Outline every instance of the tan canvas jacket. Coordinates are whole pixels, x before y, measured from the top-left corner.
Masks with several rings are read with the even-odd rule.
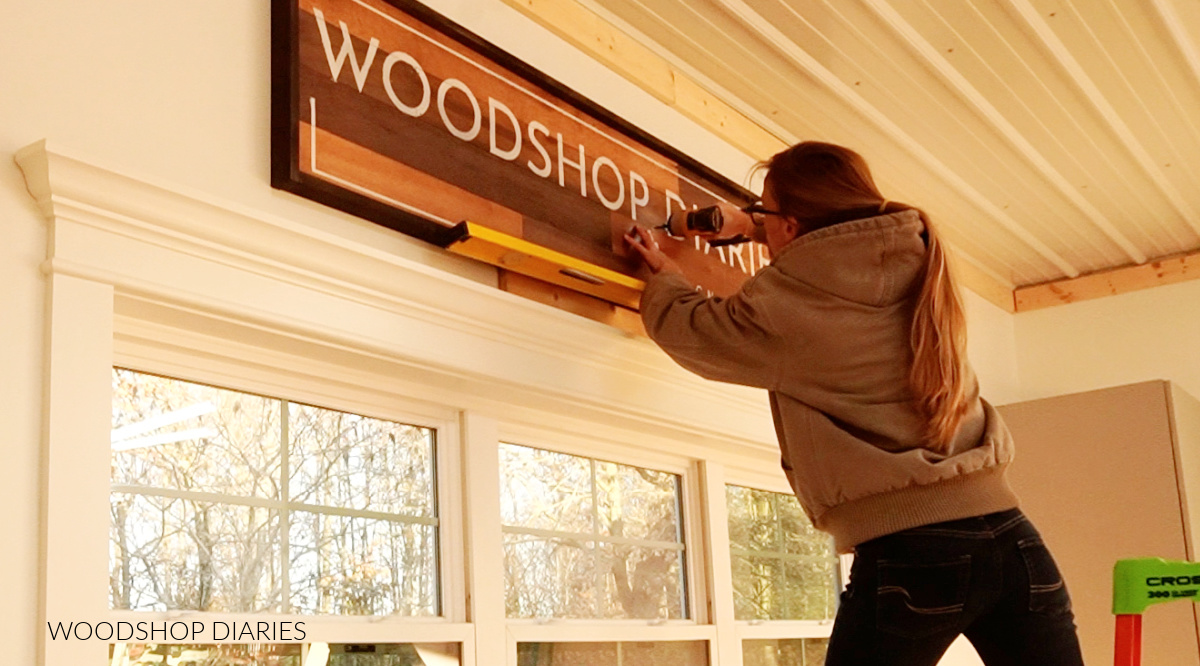
[[[968,379],[972,405],[947,456],[922,448],[922,424],[907,384],[912,358],[909,332],[925,251],[922,220],[911,210],[838,224],[797,238],[730,298],[706,298],[678,274],[662,273],[649,279],[640,307],[648,333],[680,365],[707,378],[768,389],[785,473],[813,525],[832,534],[839,553],[875,537],[918,526],[1009,509],[1019,504],[1003,475],[1014,454],[1011,436],[996,410],[980,398],[974,373]]]

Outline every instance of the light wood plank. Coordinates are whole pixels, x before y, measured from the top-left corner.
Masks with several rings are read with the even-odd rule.
[[[971,262],[951,253],[951,264],[954,276],[962,287],[969,289],[984,299],[1011,314],[1016,312],[1015,300],[1013,290],[1010,286],[1004,284]]]
[[[499,275],[499,287],[505,291],[591,319],[615,327],[630,335],[646,337],[646,333],[639,314],[635,311],[579,292],[573,289],[552,284],[521,274],[501,269]]]
[[[1015,292],[1016,312],[1022,312],[1177,283],[1200,278],[1200,251],[1160,259],[1144,264],[1095,273],[1076,278],[1019,288]]]
[[[769,132],[749,118],[704,89],[697,82],[674,71],[675,107],[680,111],[752,157],[759,159],[766,159],[788,147],[787,143]]]
[[[503,0],[508,4],[560,37],[573,44],[628,80],[708,129],[721,138],[755,158],[766,158],[785,147],[785,143],[678,71],[666,61],[602,18],[577,3],[560,0]]]
[[[674,103],[674,73],[669,64],[633,39],[578,3],[559,0],[504,0],[505,4],[511,6],[560,37],[579,48],[667,104]]]

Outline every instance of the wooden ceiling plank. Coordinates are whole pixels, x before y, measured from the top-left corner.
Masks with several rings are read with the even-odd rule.
[[[564,2],[560,0],[504,0],[504,2],[612,69],[665,103],[680,111],[735,147],[754,157],[773,154],[783,146],[783,142],[712,94],[691,83],[662,58],[577,2]],[[685,95],[682,100],[678,97],[681,86]]]
[[[750,104],[708,75],[687,59],[663,47],[658,41],[664,38],[664,31],[674,30],[669,40],[676,50],[681,44],[689,46],[704,60],[710,62],[723,62],[728,58],[713,52],[703,40],[698,40],[671,21],[655,12],[640,0],[622,0],[626,7],[631,7],[653,19],[661,30],[654,30],[659,39],[653,38],[618,14],[594,0],[576,0],[580,5],[640,43],[669,65],[675,71],[676,97],[687,96],[678,89],[685,86],[709,93],[760,128],[770,137],[776,137],[775,142],[763,141],[764,152],[748,153],[753,158],[764,159],[800,140],[796,134]],[[708,22],[704,16],[687,6],[698,20]]]
[[[715,0],[742,22],[756,31],[821,83],[836,93],[861,115],[881,128],[920,161],[954,186],[960,192],[1014,234],[1031,248],[1056,265],[1065,274],[1073,277],[1081,273],[1076,267],[1005,213],[952,169],[940,160],[888,117],[828,70],[819,62],[760,15],[742,0]]]
[[[1145,264],[1109,270],[1065,280],[1018,288],[1014,293],[1017,313],[1092,299],[1193,280],[1200,279],[1200,251],[1154,260]]]
[[[674,75],[669,66],[651,53],[643,46],[576,3],[557,0],[504,0],[507,4],[581,50],[600,61],[664,103],[674,104]]]
[[[988,270],[971,260],[970,256],[956,251],[951,247],[951,264],[954,275],[961,286],[967,288],[998,307],[1011,314],[1016,314],[1016,303],[1012,287],[1001,281]]]
[[[945,218],[960,221],[979,219],[968,236],[959,233],[956,238],[974,248],[973,258],[1011,276],[1004,282],[1037,283],[1061,277],[1064,271],[1036,253],[1008,227],[992,222],[988,213],[950,186],[936,196],[916,197],[915,183],[945,183],[945,179],[915,159],[906,149],[897,148],[889,161],[887,149],[897,147],[894,137],[882,129],[845,112],[846,101],[818,81],[795,63],[787,61],[758,35],[707,5],[679,4],[654,0],[606,0],[602,6],[594,0],[582,0],[586,6],[657,51],[681,72],[696,68],[722,75],[735,68],[744,75],[729,89],[717,88],[732,100],[751,100],[765,111],[774,111],[771,120],[805,137],[814,136],[848,145],[872,146],[871,161],[884,187],[890,162],[898,180],[884,189],[908,201],[924,202],[926,207],[953,202],[957,211]],[[779,8],[804,24],[815,37],[789,37],[790,41],[810,44],[810,48],[840,52],[843,61],[854,66],[853,52],[843,52],[840,45],[849,42],[843,37],[831,38],[817,46],[812,40],[824,36],[790,3]],[[1003,191],[1026,192],[1036,188],[1044,204],[1061,199],[1043,179],[1026,185],[1001,187]],[[1123,252],[1085,223],[1075,228],[1086,237],[1106,245],[1108,253],[1128,262]],[[845,23],[852,18],[834,12],[856,40],[870,43],[878,38],[863,33],[858,23]],[[834,72],[840,80],[862,81],[864,90],[876,71],[872,68],[853,74]],[[919,82],[901,68],[894,73],[907,77],[915,87],[934,83],[938,92],[944,85],[930,74]],[[1046,216],[1025,210],[1019,217],[1045,223]],[[889,79],[875,82],[884,95],[896,87]],[[789,26],[777,16],[763,17],[783,30]],[[947,106],[944,110],[953,119],[966,114]],[[1084,261],[1090,271],[1107,264],[1103,262]],[[995,158],[1006,163],[1019,161],[1014,154]],[[946,224],[945,231],[955,236],[954,224]],[[980,233],[994,240],[980,245]],[[859,18],[872,16],[866,8],[861,9]],[[923,139],[919,140],[930,151],[938,150]],[[1003,145],[993,134],[988,144]],[[769,91],[758,84],[775,81]],[[939,102],[934,90],[929,89],[930,100]],[[765,112],[748,116],[760,122]],[[951,166],[965,181],[971,177]],[[879,53],[883,59],[894,58],[895,54]],[[773,129],[772,134],[783,134],[783,129]],[[968,125],[962,124],[963,131],[972,131]],[[922,170],[928,177],[916,176]],[[1001,255],[993,251],[1003,247]]]
[[[1070,97],[1061,93],[1070,82],[1049,80],[1047,75],[1065,77],[1065,70],[1049,71],[1031,58],[1036,40],[1021,24],[1022,19],[1011,11],[986,0],[972,0],[967,4],[979,21],[1003,47],[1004,59],[993,53],[978,53],[973,43],[970,48],[989,73],[1041,131],[1035,141],[1048,141],[1058,146],[1061,158],[1070,161],[1083,179],[1082,183],[1093,185],[1089,195],[1131,231],[1136,232],[1151,256],[1164,256],[1176,252],[1187,244],[1174,233],[1176,226],[1166,226],[1166,219],[1156,224],[1153,212],[1160,206],[1152,201],[1155,188],[1143,172],[1131,172],[1119,140],[1104,127],[1105,120],[1097,114],[1086,114],[1067,106]],[[1019,64],[1019,72],[1000,72],[998,68],[1010,60]],[[1164,232],[1173,237],[1169,242],[1161,238]],[[1135,175],[1146,182],[1135,182],[1130,175]],[[1019,90],[1023,80],[1027,88]],[[1095,174],[1097,168],[1106,173]]]
[[[1200,221],[1191,205],[1172,184],[1133,132],[1059,37],[1028,0],[1009,0],[1011,5],[1020,15],[1061,67],[1068,73],[1078,89],[1105,119],[1111,129],[1160,191],[1170,202],[1172,206],[1185,222],[1200,233]]]
[[[861,0],[882,20],[896,32],[943,80],[960,98],[980,114],[1032,165],[1095,226],[1110,240],[1122,249],[1130,260],[1140,263],[1146,261],[1147,256],[1098,209],[1079,192],[1019,130],[934,47],[886,0]]]
[[[1169,81],[1163,67],[1175,64],[1172,58],[1151,54],[1144,31],[1134,27],[1130,18],[1148,20],[1142,3],[1127,3],[1122,7],[1112,0],[1107,0],[1108,14],[1088,4],[1089,14],[1085,17],[1071,4],[1081,27],[1100,50],[1114,79],[1121,82],[1129,95],[1122,95],[1137,105],[1146,120],[1143,124],[1153,129],[1158,138],[1158,145],[1153,147],[1160,156],[1166,155],[1178,169],[1189,174],[1183,180],[1189,188],[1200,176],[1181,151],[1190,137],[1194,141],[1198,134],[1194,106],[1188,110],[1179,98],[1180,85]],[[1155,104],[1158,100],[1169,100],[1176,113],[1171,113],[1167,105]],[[1154,34],[1155,49],[1161,49],[1160,35]],[[1113,45],[1120,43],[1122,47],[1114,53]],[[1175,173],[1175,186],[1179,185],[1179,173]],[[1137,66],[1131,73],[1131,64]],[[1133,57],[1136,52],[1141,60]]]
[[[1171,36],[1173,44],[1179,51],[1198,85],[1200,85],[1200,50],[1185,30],[1183,20],[1169,0],[1150,0],[1156,15],[1162,25]]]

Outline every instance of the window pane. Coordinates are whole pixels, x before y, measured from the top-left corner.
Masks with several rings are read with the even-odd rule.
[[[330,644],[327,666],[461,666],[461,649],[459,644]]]
[[[708,666],[708,646],[706,641],[650,641],[642,642],[599,643],[518,643],[518,666],[660,666],[668,664],[672,666]]]
[[[777,551],[782,549],[781,536],[778,522],[776,493],[735,486],[727,486],[728,515],[731,545],[749,551]]]
[[[112,482],[118,485],[131,485],[267,498],[279,498],[281,432],[279,422],[280,401],[272,399],[119,369],[113,369]]]
[[[294,511],[291,515],[290,575],[292,592],[291,607],[293,612],[348,615],[393,614],[408,616],[428,616],[438,614],[436,555],[436,528],[428,525]]]
[[[604,605],[599,616],[607,618],[668,619],[683,619],[685,609],[683,570],[680,551],[674,550],[636,547],[622,544],[603,544],[600,549],[599,558],[605,583]]]
[[[641,468],[596,461],[595,482],[599,507],[600,530],[602,534],[644,540],[676,542],[681,540],[678,505],[679,489],[677,475]]]
[[[435,615],[439,612],[435,444],[434,430],[114,368],[110,569],[111,607],[144,610],[192,609],[233,612]],[[281,477],[287,475],[287,492],[282,491]]]
[[[277,512],[261,508],[227,505],[153,496],[113,493],[111,497],[110,554],[110,603],[113,608],[140,610],[197,610],[227,612],[278,611],[281,579],[279,565]]]
[[[809,638],[807,639],[779,639],[747,640],[743,641],[743,666],[823,666],[829,639],[819,638]]]
[[[785,617],[784,604],[788,591],[783,588],[779,560],[732,554],[732,561],[734,585],[735,617],[740,620],[752,620],[777,619]]]
[[[828,558],[831,553],[831,537],[815,528],[804,514],[795,496],[778,494],[776,504],[785,552],[819,558]]]
[[[501,447],[501,512],[504,525],[508,617],[612,618],[617,619],[679,619],[687,617],[684,552],[680,503],[681,484],[679,475],[503,443]]]
[[[784,565],[784,577],[787,586],[786,605],[782,617],[791,619],[820,620],[833,618],[836,614],[837,562],[833,557],[819,559],[787,561]]]
[[[292,468],[290,487],[292,500],[301,503],[424,517],[435,516],[434,430],[310,406],[288,403],[289,432],[292,444],[289,462]]]
[[[595,529],[592,498],[591,465],[589,459],[527,447],[505,444],[500,449],[501,491],[501,521],[506,525],[573,533],[590,533]]]
[[[155,664],[182,664],[210,666],[301,666],[302,644],[183,644],[128,643],[118,643],[109,645],[110,666],[129,666]]]
[[[812,527],[793,495],[727,485],[727,500],[735,598],[735,617],[740,620],[820,620],[832,618],[836,614],[837,562],[830,537]]]
[[[508,533],[504,535],[505,548],[504,561],[506,585],[506,606],[508,618],[588,618],[597,616],[596,603],[595,556],[593,543],[566,539],[556,539]]]

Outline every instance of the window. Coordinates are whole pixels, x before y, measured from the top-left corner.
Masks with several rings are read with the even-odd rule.
[[[108,662],[112,666],[133,666],[157,664],[176,664],[204,666],[455,666],[462,663],[458,644],[328,644],[324,643],[258,644],[199,644],[119,643],[110,645]]]
[[[738,620],[824,620],[833,618],[836,611],[835,590],[839,589],[838,562],[829,536],[813,528],[793,495],[728,485],[726,491],[735,599],[735,615]]]
[[[111,471],[110,604],[113,609],[299,613],[308,614],[432,616],[439,615],[435,430],[114,368]]]
[[[679,475],[510,444],[500,445],[501,495],[507,616],[513,618],[686,619],[687,611],[680,479]]]
[[[706,666],[708,662],[708,644],[703,641],[640,641],[595,643],[591,642],[523,643],[518,644],[518,666],[663,666]]]
[[[148,643],[117,643],[109,646],[109,665],[114,666],[138,666],[154,664],[203,664],[207,666],[225,666],[244,665],[301,666],[303,648],[301,644],[170,644]]]
[[[822,666],[825,662],[828,640],[823,638],[808,638],[806,639],[766,639],[744,640],[743,645],[743,666]]]

